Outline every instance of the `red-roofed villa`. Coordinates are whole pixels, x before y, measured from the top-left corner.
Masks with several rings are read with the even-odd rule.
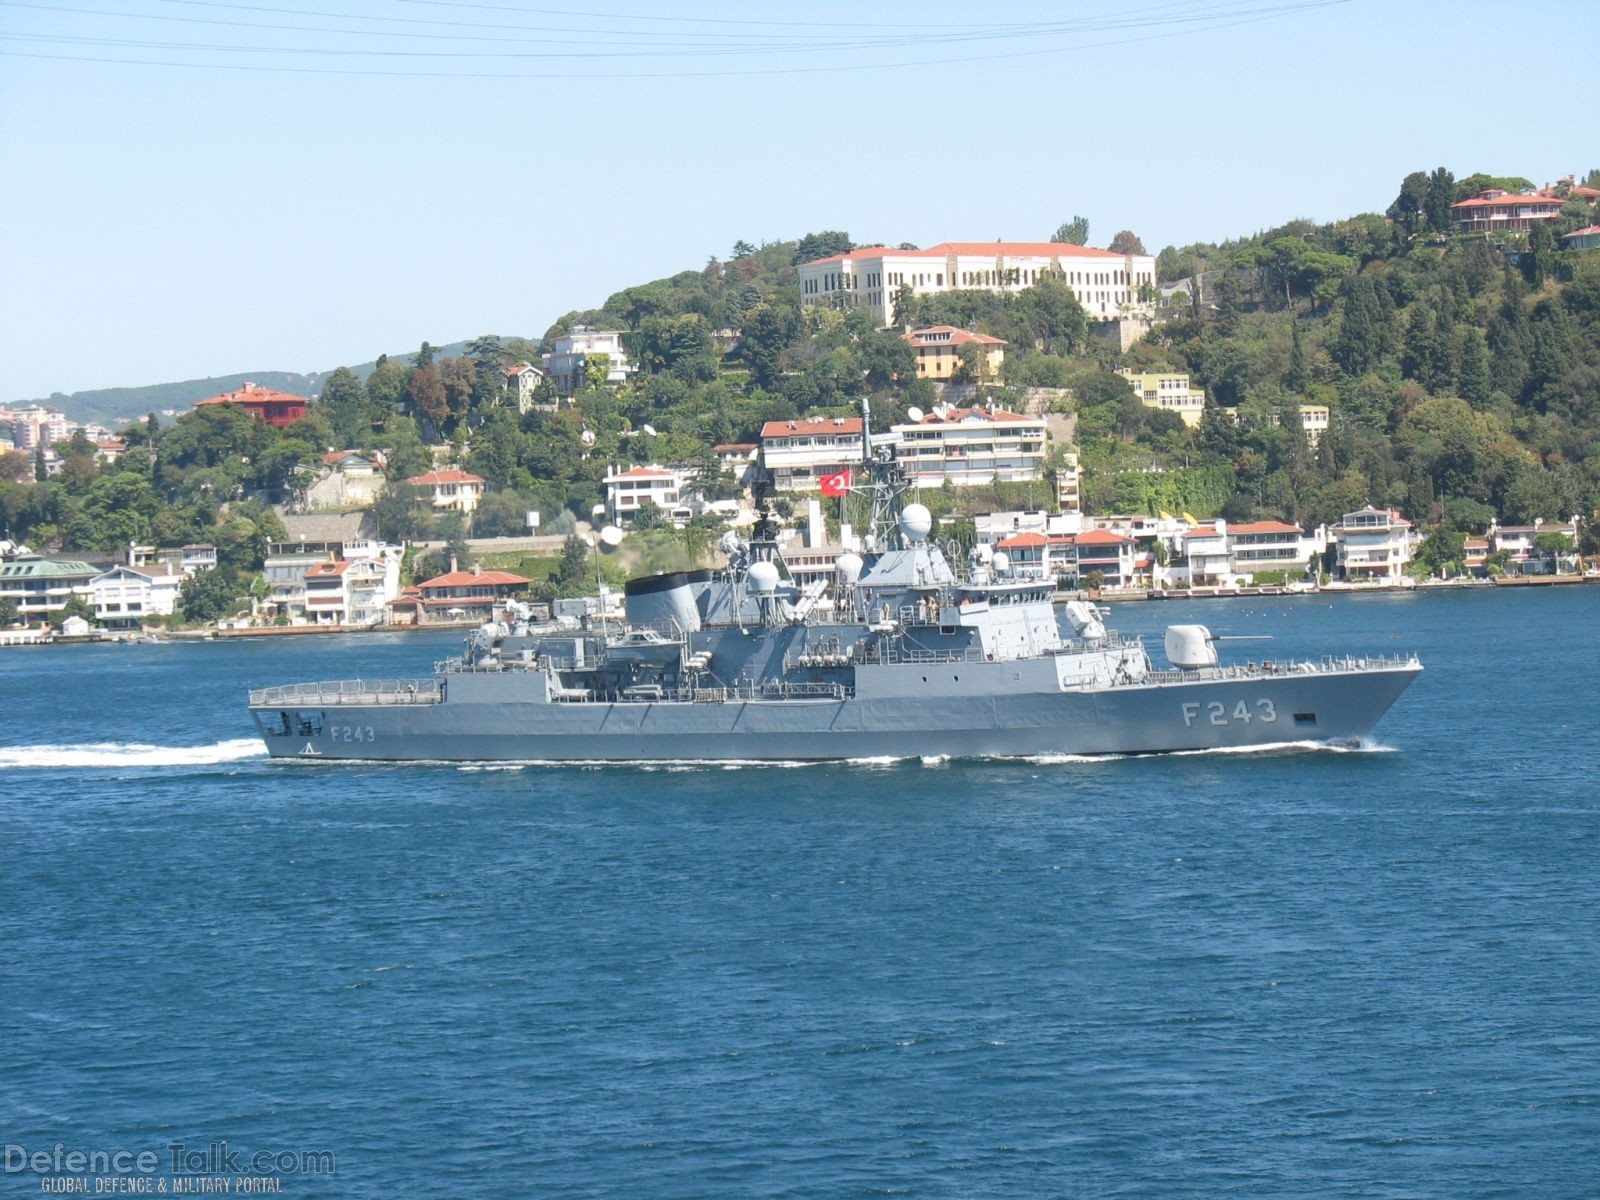
[[[276,428],[283,428],[307,416],[308,401],[305,397],[263,388],[248,380],[237,390],[220,394],[197,402],[194,408],[222,405],[238,406],[258,420]]]

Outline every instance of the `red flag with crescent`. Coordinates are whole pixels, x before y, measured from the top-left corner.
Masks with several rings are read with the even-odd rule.
[[[822,477],[820,481],[820,486],[822,494],[829,497],[842,497],[848,493],[851,481],[851,470],[847,467],[833,474]]]

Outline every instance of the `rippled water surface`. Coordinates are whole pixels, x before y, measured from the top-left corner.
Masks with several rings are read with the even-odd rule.
[[[1167,621],[1205,621],[1222,633],[1273,633],[1271,654],[1419,650],[1428,668],[1365,748],[1071,761],[601,768],[273,764],[261,759],[244,710],[244,688],[295,679],[419,673],[451,644],[433,635],[0,651],[0,893],[5,917],[0,995],[0,1141],[32,1148],[162,1150],[170,1143],[335,1152],[337,1175],[282,1177],[287,1196],[1593,1196],[1600,1193],[1600,648],[1600,586],[1547,591],[1145,604],[1117,608],[1114,626],[1153,635]],[[6,1174],[5,1194],[40,1194],[36,1175]]]

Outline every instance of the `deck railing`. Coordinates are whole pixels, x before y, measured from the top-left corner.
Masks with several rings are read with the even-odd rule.
[[[442,696],[438,681],[432,678],[407,680],[359,680],[327,681],[284,685],[250,690],[249,701],[252,706],[292,708],[306,706],[429,704],[441,702]]]

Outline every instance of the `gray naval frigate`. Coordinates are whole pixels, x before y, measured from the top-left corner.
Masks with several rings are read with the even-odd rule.
[[[271,756],[316,759],[490,761],[809,760],[920,757],[1087,755],[1237,748],[1307,741],[1342,743],[1362,740],[1423,668],[1416,658],[1329,656],[1312,661],[1219,662],[1218,641],[1204,625],[1172,625],[1164,633],[1165,667],[1153,661],[1142,641],[1106,629],[1102,610],[1080,600],[1054,606],[1051,580],[1018,577],[1002,559],[967,558],[936,541],[928,508],[904,501],[909,485],[885,447],[872,454],[864,403],[862,449],[853,491],[871,502],[862,552],[839,555],[832,578],[801,585],[790,577],[766,508],[748,540],[724,536],[725,569],[660,574],[633,580],[625,588],[625,624],[588,620],[578,629],[532,624],[529,606],[514,602],[469,636],[465,651],[418,679],[299,683],[250,691],[250,710]]]

